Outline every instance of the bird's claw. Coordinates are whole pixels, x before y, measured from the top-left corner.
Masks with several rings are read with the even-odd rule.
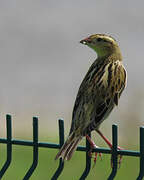
[[[89,150],[88,154],[92,159],[92,154],[93,154],[92,150],[95,148],[99,148],[98,147],[87,134],[86,137],[90,144],[90,152]],[[97,158],[98,153],[99,155],[99,156],[101,159],[102,161],[102,153],[95,152],[94,160],[94,164],[96,164]]]
[[[93,149],[92,147],[88,153],[89,157],[94,158],[94,164],[95,166],[97,160],[98,154],[99,156],[102,161],[102,153],[94,152],[95,155],[93,156],[92,148]],[[94,148],[98,148],[99,147],[95,145],[96,147]]]
[[[95,152],[94,161],[95,165],[96,164],[98,153],[100,158],[102,161],[102,153],[99,153]]]
[[[119,157],[118,166],[118,168],[120,168],[123,157],[121,154]]]

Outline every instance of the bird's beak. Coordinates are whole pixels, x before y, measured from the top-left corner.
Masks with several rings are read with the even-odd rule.
[[[80,43],[82,44],[86,44],[86,41],[85,40],[81,40]]]
[[[91,39],[89,38],[90,37],[86,38],[80,41],[80,43],[85,45],[89,43],[91,43]]]

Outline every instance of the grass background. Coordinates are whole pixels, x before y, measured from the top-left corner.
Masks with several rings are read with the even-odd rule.
[[[18,180],[23,179],[24,176],[31,165],[32,161],[32,147],[27,147],[15,145],[13,145],[13,151],[12,162],[10,166],[6,172],[3,178],[3,180]],[[46,180],[52,179],[51,178],[55,171],[58,166],[58,161],[54,161],[54,158],[58,150],[52,149],[43,148],[39,148],[39,158],[38,165],[32,176],[29,180],[37,180],[41,179]],[[84,170],[85,166],[85,153],[83,152],[76,152],[73,157],[70,161],[65,163],[65,167],[60,177],[59,176],[59,180],[78,180]],[[123,159],[121,166],[117,173],[116,180],[122,180],[120,179],[131,180],[135,180],[138,175],[139,167],[139,158],[135,157],[128,157],[124,156]],[[93,167],[93,161],[92,163],[92,167],[90,172],[87,178],[87,180],[92,180],[97,179],[102,180],[106,180],[111,172],[110,159],[110,155],[104,154],[103,153],[102,162],[99,157],[98,159],[95,167]],[[6,159],[6,145],[0,145],[0,166],[1,168]]]

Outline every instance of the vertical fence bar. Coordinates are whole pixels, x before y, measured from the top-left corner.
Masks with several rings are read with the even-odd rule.
[[[30,168],[27,172],[23,179],[24,180],[28,180],[33,173],[37,166],[38,162],[38,119],[37,117],[33,117],[33,162]]]
[[[12,125],[11,120],[11,116],[10,115],[6,115],[6,120],[7,134],[7,159],[2,168],[0,171],[0,179],[1,179],[8,168],[11,162],[12,156],[12,142],[11,144],[12,136],[12,127],[11,123]]]
[[[90,171],[91,165],[91,157],[89,155],[90,148],[90,144],[86,138],[86,164],[85,169],[82,175],[79,180],[85,180],[85,179],[88,175]],[[90,132],[89,134],[88,134],[90,138],[91,136]]]
[[[144,127],[140,127],[140,170],[139,175],[137,179],[138,180],[142,180],[144,176]]]
[[[64,121],[61,119],[59,119],[59,143],[61,148],[64,143]],[[57,179],[60,175],[64,167],[64,161],[63,163],[62,158],[60,158],[59,163],[59,165],[56,171],[51,179],[52,180],[57,180]]]
[[[117,129],[117,125],[112,125],[112,142],[113,146],[112,151],[112,171],[108,179],[109,180],[113,180],[116,175],[117,171],[117,163],[118,159],[117,154],[118,156],[117,151],[118,137]]]

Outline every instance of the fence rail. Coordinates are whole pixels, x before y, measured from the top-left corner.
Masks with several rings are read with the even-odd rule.
[[[63,145],[64,141],[64,121],[60,119],[59,122],[59,144],[49,143],[39,142],[38,139],[38,119],[37,117],[33,117],[33,141],[28,141],[22,140],[12,139],[12,120],[11,115],[6,115],[6,121],[7,137],[5,138],[0,138],[0,143],[8,144],[7,145],[7,158],[5,162],[0,171],[0,178],[1,180],[3,176],[9,167],[11,163],[12,157],[12,145],[16,145],[31,146],[33,147],[33,160],[32,164],[29,169],[26,173],[23,179],[24,180],[28,180],[31,176],[35,170],[38,164],[39,151],[39,147],[42,148],[49,148],[58,149]],[[112,143],[113,147],[112,152],[110,149],[104,148],[99,148],[93,149],[93,152],[99,152],[107,154],[112,154],[112,157],[113,165],[111,173],[108,178],[108,180],[112,180],[115,178],[117,171],[118,166],[117,168],[118,155],[129,156],[135,156],[140,158],[140,165],[139,174],[136,180],[142,180],[144,176],[144,127],[140,127],[140,151],[120,150],[117,149],[118,141],[118,130],[117,125],[112,125]],[[78,146],[77,151],[85,151],[86,153],[86,162],[85,169],[82,174],[79,180],[85,180],[89,173],[90,173],[91,165],[91,159],[88,154],[88,153],[90,149],[90,145],[88,141],[86,139],[86,146]],[[51,180],[57,180],[64,168],[64,163],[60,158],[58,167],[55,172]],[[91,134],[88,135],[91,136]]]

